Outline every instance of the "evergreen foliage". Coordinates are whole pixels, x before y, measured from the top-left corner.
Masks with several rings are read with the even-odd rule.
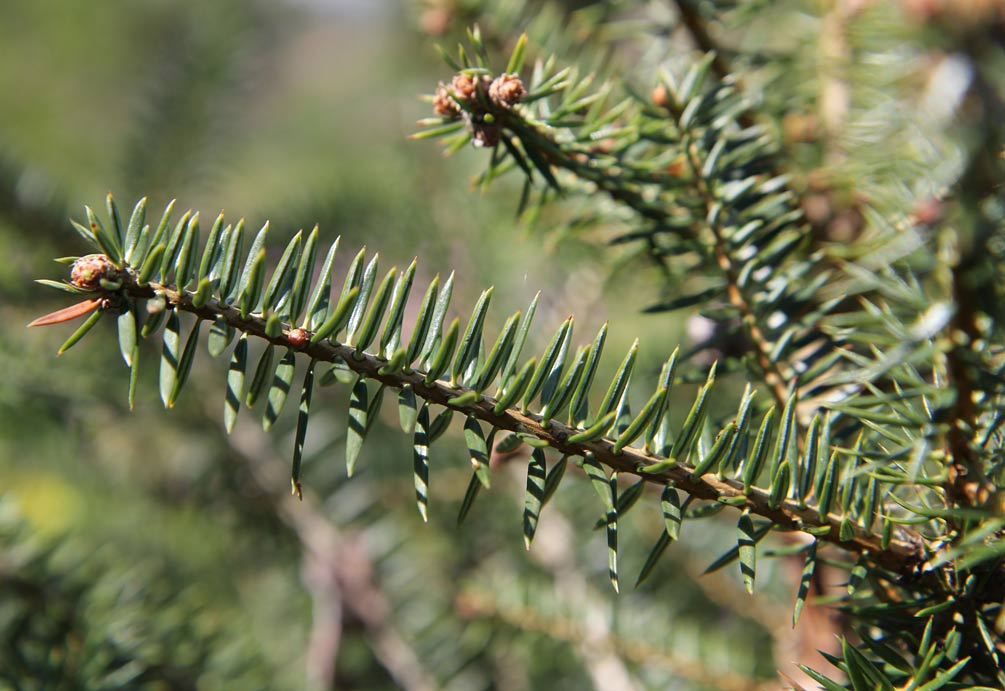
[[[743,3],[679,3],[673,15],[699,48],[676,53],[648,78],[602,83],[562,57],[542,57],[526,33],[508,42],[505,12],[494,36],[474,26],[459,49],[443,52],[452,75],[429,99],[436,116],[422,121],[415,139],[439,139],[451,154],[472,143],[488,152],[477,186],[520,178],[517,213],[540,227],[562,213],[561,232],[603,228],[606,242],[656,266],[659,286],[635,306],[656,315],[698,310],[713,331],[692,349],[668,347],[659,373],[641,370],[638,340],[624,353],[603,353],[616,322],[578,340],[572,315],[556,325],[535,321],[539,299],[502,320],[490,312],[492,302],[513,309],[505,291],[487,288],[462,317],[453,304],[455,274],[422,282],[416,260],[403,269],[381,267],[378,254],[326,239],[319,228],[295,234],[276,257],[267,253],[269,229],[180,209],[148,210],[146,198],[122,208],[112,195],[73,224],[88,254],[58,260],[71,267],[69,281],[39,280],[79,302],[32,322],[40,326],[84,317],[58,351],[73,349],[101,322],[114,319],[132,407],[147,367],[155,367],[164,408],[183,407],[202,350],[229,361],[217,398],[229,434],[251,413],[289,435],[292,493],[302,499],[316,465],[304,462],[309,430],[319,412],[315,389],[337,385],[346,401],[344,453],[346,475],[360,471],[382,408],[396,406],[402,432],[410,439],[415,503],[424,522],[430,520],[438,454],[453,430],[462,435],[471,467],[457,521],[464,521],[491,492],[500,457],[524,449],[527,466],[521,528],[528,550],[548,518],[547,503],[570,484],[589,486],[600,498],[577,518],[572,540],[586,541],[593,527],[605,533],[608,578],[616,592],[624,585],[622,526],[633,507],[649,505],[654,543],[632,583],[645,582],[682,532],[728,521],[733,545],[710,559],[709,573],[728,566],[750,594],[761,587],[766,556],[795,556],[801,561],[789,621],[794,626],[816,593],[821,569],[846,571],[846,587],[828,595],[845,628],[828,670],[802,666],[808,680],[830,690],[1003,688],[1005,643],[1005,465],[1002,461],[1002,253],[1005,248],[1001,62],[1005,57],[1000,9],[978,10],[948,1],[929,11],[911,5],[828,10],[879,30],[903,14],[918,24],[912,50],[940,51],[942,63],[926,84],[930,110],[919,115],[913,144],[933,135],[931,148],[887,171],[877,166],[857,190],[868,197],[840,212],[858,215],[852,238],[840,236],[838,188],[858,175],[862,145],[822,136],[838,152],[786,150],[778,104],[752,96],[758,63],[773,57],[761,49],[713,42],[710,17],[743,34],[742,21],[789,11]],[[539,601],[501,606],[478,596],[493,585],[488,574],[458,607],[497,613],[522,608],[521,628],[548,632],[562,612],[543,612]],[[587,21],[600,47],[621,4],[601,2]],[[697,685],[739,688],[744,683],[726,673],[691,677]],[[802,154],[827,173],[811,185]],[[932,153],[949,152],[941,166],[924,167]],[[370,477],[361,492],[399,479]],[[828,214],[813,212],[822,198]]]

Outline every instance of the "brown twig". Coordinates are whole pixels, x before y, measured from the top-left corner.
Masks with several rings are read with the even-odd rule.
[[[682,25],[687,30],[698,49],[706,53],[714,53],[711,67],[715,75],[721,80],[734,75],[731,65],[723,54],[722,47],[718,45],[709,32],[705,20],[689,0],[673,0],[673,4],[676,8]],[[750,127],[756,124],[755,116],[748,108],[737,115],[737,122],[743,127]]]
[[[745,329],[755,348],[754,356],[778,405],[784,406],[789,397],[789,389],[776,361],[770,359],[771,347],[761,328],[754,312],[739,286],[739,275],[728,252],[722,227],[717,222],[707,224],[714,237],[714,252],[716,261],[727,280],[727,296],[730,303],[739,313]],[[701,166],[691,146],[685,146],[687,153],[686,157],[694,178],[696,187],[706,206],[710,218],[714,206],[718,203],[705,180],[701,175]]]
[[[731,67],[722,53],[721,49],[712,38],[707,28],[705,20],[697,9],[687,0],[673,0],[673,4],[677,10],[681,23],[686,29],[700,50],[707,53],[715,52],[711,67],[715,74],[722,79],[732,74]]]
[[[375,581],[373,565],[361,540],[357,536],[339,531],[317,506],[314,498],[308,491],[301,502],[285,491],[286,483],[279,470],[283,465],[270,451],[265,436],[256,425],[246,424],[238,427],[228,439],[233,450],[244,459],[251,476],[275,508],[278,515],[297,537],[303,548],[303,579],[312,596],[313,620],[307,654],[308,677],[317,689],[332,689],[336,676],[336,659],[341,639],[343,612],[361,623],[375,656],[400,688],[410,691],[430,691],[436,687],[417,655],[391,624],[391,607]]]

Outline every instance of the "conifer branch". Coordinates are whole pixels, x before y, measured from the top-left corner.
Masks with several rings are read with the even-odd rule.
[[[796,624],[826,637],[845,634],[823,656],[837,671],[803,668],[796,683],[830,690],[1005,688],[1005,85],[995,68],[1005,61],[1005,20],[993,3],[832,1],[813,16],[767,5],[670,0],[641,25],[646,10],[631,3],[506,2],[506,18],[490,23],[494,41],[468,30],[468,43],[445,56],[454,76],[430,98],[435,116],[422,120],[415,138],[442,138],[449,153],[473,142],[489,161],[477,185],[513,171],[523,177],[518,216],[540,219],[545,203],[578,195],[585,203],[558,209],[567,229],[592,228],[662,268],[657,304],[628,301],[648,313],[699,312],[707,327],[691,353],[674,351],[656,377],[637,356],[637,340],[604,387],[606,323],[591,342],[573,343],[573,317],[560,326],[542,352],[533,319],[539,301],[508,317],[497,335],[486,333],[493,289],[483,291],[465,324],[451,303],[454,276],[432,279],[419,303],[412,291],[417,266],[380,270],[378,256],[357,252],[333,291],[339,241],[319,250],[320,231],[297,232],[277,263],[268,258],[268,224],[253,237],[221,215],[201,232],[198,212],[147,224],[145,198],[126,219],[109,194],[105,217],[86,207],[87,221],[73,224],[93,254],[56,260],[73,267],[68,280],[38,282],[63,291],[77,303],[39,318],[28,325],[64,328],[79,319],[58,355],[115,320],[131,407],[156,338],[160,398],[187,433],[197,432],[206,408],[221,406],[232,447],[264,459],[260,435],[248,426],[288,431],[293,450],[287,495],[283,471],[270,463],[249,468],[279,516],[299,538],[318,616],[307,652],[309,675],[323,687],[334,681],[343,612],[354,614],[378,664],[403,688],[431,689],[444,668],[427,653],[498,664],[514,651],[465,642],[445,613],[473,616],[548,635],[571,644],[576,670],[602,686],[604,669],[626,689],[636,671],[631,665],[687,664],[665,628],[646,637],[661,646],[630,643],[649,613],[622,606],[619,623],[602,622],[596,603],[561,599],[590,592],[601,570],[560,578],[579,569],[558,506],[541,514],[564,478],[574,478],[592,502],[564,514],[606,537],[606,576],[617,593],[619,582],[619,524],[656,538],[635,586],[652,576],[641,596],[677,596],[683,606],[659,611],[662,621],[683,631],[693,610],[703,626],[711,607],[759,622],[736,674],[713,667],[717,628],[682,675],[707,686],[745,690],[773,671],[759,652],[775,651]],[[541,587],[510,572],[495,581],[497,561],[480,570],[456,598],[432,587],[445,561],[469,568],[467,545],[446,545],[428,528],[419,540],[393,507],[372,499],[395,485],[382,471],[337,483],[320,458],[343,441],[345,470],[392,461],[361,453],[368,432],[374,447],[394,397],[399,426],[410,438],[416,504],[423,519],[443,528],[441,511],[468,479],[457,523],[498,477],[500,457],[525,464],[523,543],[548,574]],[[203,682],[188,675],[188,662],[145,657],[146,639],[120,647],[117,604],[110,625],[64,616],[33,585],[60,571],[28,550],[0,573],[16,587],[1,625],[0,679],[16,684],[24,673],[77,672],[81,649],[98,662],[87,674],[106,686],[170,676],[169,681]],[[582,57],[603,51],[617,63],[625,38],[640,29],[628,55],[661,61],[655,90],[637,89],[647,76],[597,86],[575,63],[547,57],[525,70],[526,35],[517,40],[505,70],[493,69],[488,47],[508,44],[506,22],[526,24],[530,35],[575,27],[549,47]],[[683,532],[703,545],[723,539],[731,543],[704,572],[730,566],[735,587],[718,599],[714,581],[698,607],[673,589],[696,573],[691,563],[667,580],[656,565]],[[0,159],[0,214],[38,233],[54,228],[52,214],[61,205]],[[301,487],[303,470],[347,520],[385,542],[367,555],[354,551]],[[194,405],[180,396],[187,381],[206,373],[192,364],[203,350],[229,359],[224,395]],[[757,582],[790,571],[792,611],[759,615],[778,600],[765,596],[736,604]],[[172,146],[193,133],[139,138],[126,168],[149,172],[164,157],[140,155]],[[320,387],[341,383],[349,411],[319,435]],[[209,123],[228,113],[189,78],[175,88]],[[461,426],[466,453],[437,457],[440,437]],[[746,385],[734,416],[715,401],[714,392]],[[435,3],[443,26],[481,4]],[[743,92],[744,70],[769,82],[765,100]],[[688,32],[697,51],[645,49]],[[781,154],[770,120],[791,113]],[[192,482],[192,495],[215,503],[215,482]],[[815,604],[835,607],[834,627],[813,621]],[[74,611],[86,600],[60,586],[53,592]],[[398,605],[414,605],[426,615],[393,620]],[[427,623],[448,621],[449,636],[431,635]],[[372,561],[393,577],[374,585]],[[197,639],[193,670],[208,661]],[[846,180],[854,201],[841,200],[837,185]],[[765,559],[781,559],[783,568],[764,569]]]
[[[526,173],[528,186],[537,172],[552,189],[562,192],[567,183],[555,176],[561,170],[571,175],[570,187],[588,194],[597,189],[630,211],[646,226],[614,241],[641,240],[662,267],[666,260],[656,238],[680,239],[680,245],[704,257],[707,273],[720,275],[727,304],[735,310],[754,347],[753,359],[777,404],[783,406],[794,383],[781,371],[792,341],[817,330],[819,314],[804,321],[796,314],[786,315],[786,333],[769,338],[762,323],[773,308],[764,296],[776,302],[789,296],[767,287],[769,282],[787,283],[786,270],[806,276],[820,260],[802,255],[801,214],[785,179],[775,168],[770,137],[740,117],[749,107],[733,86],[707,77],[715,69],[717,53],[706,54],[677,85],[670,75],[654,92],[651,105],[630,98],[614,107],[618,120],[598,107],[609,94],[604,87],[590,92],[590,81],[559,71],[552,77],[539,73],[527,92],[513,73],[492,78],[481,56],[477,68],[459,71],[449,88],[441,85],[432,101],[440,118],[421,123],[433,127],[415,137],[450,135],[456,146],[470,137],[476,144],[495,147],[485,180],[490,180],[512,164]],[[693,304],[702,295],[648,308],[653,312]],[[499,98],[498,83],[521,84],[509,100]],[[561,95],[546,107],[536,107],[551,91]],[[758,264],[768,277],[751,278],[753,264]],[[771,257],[759,264],[760,253]]]
[[[475,392],[470,389],[438,380],[429,383],[425,374],[418,371],[386,372],[387,361],[369,353],[359,353],[355,347],[325,341],[294,346],[288,329],[277,335],[268,335],[267,320],[257,316],[242,317],[240,309],[213,299],[200,306],[194,305],[194,296],[169,285],[154,283],[140,285],[130,273],[123,278],[121,290],[131,298],[150,299],[161,296],[170,306],[212,322],[222,318],[231,327],[277,346],[293,347],[315,361],[343,363],[359,375],[397,389],[408,386],[422,399],[476,418],[498,429],[531,436],[564,455],[578,457],[590,456],[615,471],[636,475],[651,483],[675,487],[699,499],[723,503],[768,519],[781,530],[807,530],[821,540],[835,544],[849,551],[866,554],[880,566],[903,576],[914,574],[925,558],[921,540],[906,528],[898,529],[904,537],[893,538],[885,546],[880,538],[855,525],[850,536],[847,525],[838,515],[827,515],[822,521],[815,506],[801,507],[795,500],[787,499],[774,507],[770,491],[754,487],[745,488],[741,481],[709,474],[695,478],[693,467],[649,454],[634,447],[622,447],[616,452],[616,442],[606,438],[585,442],[576,442],[571,439],[584,431],[555,420],[545,422],[540,415],[511,408],[495,413],[496,400],[484,394],[460,405],[455,401]]]
[[[692,147],[685,145],[686,159],[693,175],[696,187],[705,204],[707,218],[715,218],[715,221],[708,222],[708,227],[714,238],[713,250],[716,262],[727,280],[726,292],[729,301],[738,312],[745,329],[755,348],[755,359],[764,376],[765,382],[778,404],[784,405],[790,394],[785,379],[778,366],[777,361],[773,361],[770,356],[772,349],[759,324],[757,317],[740,287],[738,272],[728,251],[722,228],[718,222],[718,216],[714,212],[717,202],[701,173],[702,163],[697,157]]]

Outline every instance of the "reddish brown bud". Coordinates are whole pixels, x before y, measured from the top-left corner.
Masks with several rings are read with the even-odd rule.
[[[433,109],[436,114],[445,117],[453,119],[460,115],[460,109],[455,100],[449,94],[445,86],[441,83],[437,88],[434,95],[433,104]]]
[[[653,104],[661,108],[667,108],[669,101],[668,93],[666,88],[663,84],[659,84],[652,91],[651,97]]]
[[[686,171],[685,161],[682,155],[668,164],[666,168],[667,174],[674,177],[682,177]]]
[[[113,279],[117,270],[113,263],[104,254],[92,254],[78,258],[74,263],[71,270],[71,282],[78,287],[87,290],[99,290],[101,286],[101,279]]]
[[[942,203],[938,199],[931,197],[927,197],[916,202],[913,210],[913,214],[918,224],[925,225],[933,225],[939,222],[943,218],[945,210]]]
[[[461,73],[454,76],[451,84],[451,88],[456,96],[468,103],[472,103],[475,99],[478,86],[478,82],[476,78],[470,75]]]
[[[521,101],[526,94],[524,86],[519,76],[515,74],[502,74],[490,83],[489,90],[489,96],[492,101],[499,106],[505,108],[509,108]]]
[[[304,348],[309,343],[310,337],[309,332],[301,328],[297,328],[290,330],[287,334],[287,338],[291,347],[298,349]]]

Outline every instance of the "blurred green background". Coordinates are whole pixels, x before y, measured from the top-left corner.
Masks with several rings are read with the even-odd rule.
[[[764,593],[750,600],[733,574],[696,575],[733,540],[733,525],[703,522],[668,553],[649,583],[635,591],[629,586],[662,527],[657,502],[647,502],[624,522],[622,595],[609,591],[603,533],[589,531],[602,507],[576,468],[545,512],[533,551],[525,552],[520,530],[525,457],[504,461],[462,527],[455,520],[470,472],[457,432],[433,450],[431,525],[423,524],[413,504],[410,441],[398,431],[392,404],[364,447],[356,478],[345,480],[343,455],[347,389],[319,389],[307,447],[305,502],[289,500],[287,475],[294,423],[290,407],[268,437],[246,411],[231,438],[222,429],[225,365],[202,354],[177,408],[164,412],[156,394],[157,343],[148,343],[135,411],[126,408],[127,377],[110,322],[57,361],[54,353],[73,327],[25,330],[30,319],[67,304],[66,295],[40,289],[31,280],[65,275],[51,259],[84,251],[68,222],[112,192],[124,209],[148,195],[152,216],[171,198],[211,219],[222,209],[256,229],[269,218],[273,253],[295,232],[320,223],[323,245],[342,235],[341,271],[360,245],[380,252],[384,267],[419,259],[419,295],[434,274],[457,271],[457,312],[470,309],[481,289],[496,285],[489,333],[541,290],[538,340],[575,312],[580,343],[612,316],[611,360],[642,336],[644,372],[652,373],[686,333],[680,321],[638,314],[638,292],[656,296],[660,282],[655,270],[580,233],[542,235],[516,220],[517,182],[504,181],[483,195],[470,186],[487,153],[468,149],[446,161],[435,145],[406,138],[429,107],[417,97],[451,76],[432,44],[454,44],[462,19],[477,18],[477,3],[322,2],[5,0],[0,6],[0,308],[0,534],[0,688],[479,689],[765,688],[774,685],[773,632],[788,625],[791,581],[773,583],[771,562],[761,568]],[[503,2],[481,21],[515,39],[524,3]],[[540,3],[574,29],[579,11],[618,11],[623,3]],[[540,52],[568,48],[538,29]],[[563,220],[558,209],[542,225]]]

